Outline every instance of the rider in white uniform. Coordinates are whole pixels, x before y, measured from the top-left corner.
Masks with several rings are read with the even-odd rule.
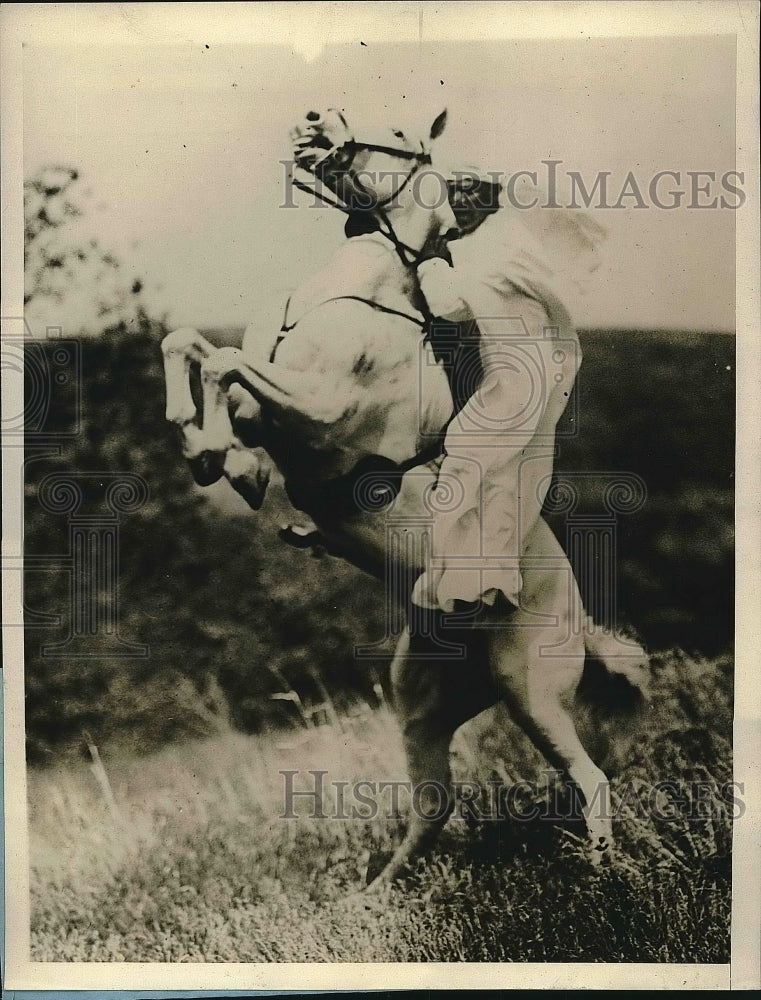
[[[552,474],[556,424],[568,401],[582,356],[566,302],[582,290],[583,281],[598,267],[597,251],[605,232],[585,214],[540,208],[527,214],[508,205],[494,215],[496,190],[483,183],[471,192],[454,193],[455,214],[464,238],[451,242],[452,267],[440,257],[427,260],[417,268],[421,287],[433,315],[456,321],[477,318],[483,371],[477,388],[451,422],[445,438],[446,455],[439,473],[440,490],[451,502],[442,502],[434,521],[432,563],[416,584],[412,599],[420,606],[452,611],[456,601],[493,603],[500,592],[515,607],[520,604],[521,579],[520,562],[528,538],[540,515]],[[479,207],[478,192],[489,195],[489,208]]]

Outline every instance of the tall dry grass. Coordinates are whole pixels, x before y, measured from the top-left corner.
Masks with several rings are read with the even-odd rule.
[[[403,823],[389,814],[389,795],[378,793],[379,815],[336,820],[337,792],[330,782],[399,781],[406,777],[398,729],[389,709],[363,709],[318,725],[310,715],[290,731],[249,737],[226,729],[213,739],[168,746],[156,755],[102,759],[113,803],[86,760],[79,766],[29,773],[33,958],[40,961],[614,961],[719,962],[727,960],[729,936],[731,808],[717,790],[731,778],[731,663],[669,655],[653,662],[653,707],[622,774],[613,783],[618,855],[609,867],[590,869],[573,823],[478,819],[465,809],[451,820],[436,853],[418,868],[382,909],[359,914],[342,903],[398,842]],[[540,775],[544,762],[502,712],[485,715],[459,732],[453,751],[456,779],[537,780],[533,805],[552,792]],[[326,771],[322,819],[312,818],[313,800],[299,798],[294,819],[284,819],[284,771],[297,771],[296,788],[314,788],[309,771]],[[643,806],[652,783],[669,779],[683,789],[670,818],[652,816]],[[703,815],[690,817],[690,790],[698,780],[710,787]]]

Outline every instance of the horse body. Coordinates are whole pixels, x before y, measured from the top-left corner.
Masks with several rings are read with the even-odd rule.
[[[264,449],[277,466],[298,506],[315,522],[325,540],[346,560],[382,579],[386,570],[388,504],[380,511],[369,505],[352,505],[352,472],[368,458],[394,465],[413,459],[437,439],[453,412],[452,397],[447,377],[422,333],[424,318],[416,307],[416,289],[390,245],[381,238],[358,237],[342,248],[331,262],[292,296],[284,312],[287,333],[247,329],[241,357],[259,370],[276,366],[278,374],[319,378],[319,393],[287,411],[262,394],[254,408],[250,397],[239,405],[228,405],[233,436]],[[423,500],[435,485],[435,467],[422,462],[402,478],[392,515],[414,527],[431,518]],[[423,539],[406,549],[409,574],[422,573]],[[325,501],[326,486],[346,478],[343,498]],[[329,413],[323,409],[323,400],[329,401]],[[247,389],[245,374],[239,385]],[[347,517],[346,503],[353,508]],[[207,374],[213,362],[210,354]]]
[[[424,307],[414,274],[387,236],[373,234],[349,240],[333,260],[295,293],[288,304],[284,333],[247,329],[242,349],[215,349],[191,329],[172,333],[163,342],[167,380],[167,417],[182,427],[185,452],[199,481],[211,481],[224,473],[255,509],[261,502],[267,479],[263,450],[278,466],[294,503],[310,516],[334,553],[392,584],[393,597],[410,612],[412,623],[401,635],[391,674],[412,784],[448,786],[450,738],[460,725],[499,699],[504,701],[540,750],[578,785],[587,804],[595,802],[608,780],[584,750],[567,709],[583,673],[585,657],[581,601],[565,554],[541,516],[536,519],[521,540],[520,567],[523,582],[519,608],[500,599],[446,630],[442,612],[410,604],[411,588],[430,559],[443,431],[453,414],[453,396],[446,373],[425,336]],[[398,876],[410,859],[434,839],[448,815],[434,790],[420,795],[419,808],[410,818],[405,839],[376,884]],[[449,222],[409,201],[401,206],[397,228],[420,249]],[[593,858],[599,858],[613,841],[609,817],[586,815]],[[204,427],[198,428],[188,386],[189,364],[200,362],[204,391]],[[464,651],[456,664],[442,664],[453,644]]]
[[[399,262],[395,260],[392,248],[365,237],[352,240],[337,255],[329,267],[291,298],[286,311],[288,330],[273,343],[270,336],[264,337],[264,347],[254,351],[258,358],[268,352],[284,369],[322,373],[332,396],[344,406],[339,419],[331,424],[303,422],[299,413],[284,424],[301,425],[310,448],[325,451],[313,475],[322,479],[347,473],[366,454],[376,454],[401,463],[420,451],[420,439],[438,432],[452,414],[452,401],[446,376],[421,337],[422,315],[416,310],[412,288],[405,289],[401,279],[409,279]],[[284,443],[278,463],[287,478],[304,477],[304,460],[311,464],[313,458],[300,454],[295,462],[290,453],[296,443],[291,435]],[[243,354],[247,356],[251,338],[244,343]],[[374,304],[394,312],[373,309]]]

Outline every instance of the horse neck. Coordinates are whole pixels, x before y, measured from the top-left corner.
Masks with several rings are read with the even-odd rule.
[[[419,293],[419,287],[414,270],[403,263],[392,242],[378,234],[351,238],[340,251],[336,261],[338,273],[333,268],[329,277],[334,296],[337,284],[343,294],[353,294],[390,306],[405,304],[415,307]]]
[[[391,223],[395,237],[408,248],[403,255],[398,252],[393,240],[378,231],[350,238],[337,252],[328,264],[304,283],[294,295],[289,315],[295,319],[306,310],[330,299],[343,296],[358,296],[401,311],[417,311],[425,315],[425,307],[415,269],[404,261],[415,255],[430,234],[431,224],[430,212],[421,215],[421,209],[411,203],[389,211],[385,220]]]

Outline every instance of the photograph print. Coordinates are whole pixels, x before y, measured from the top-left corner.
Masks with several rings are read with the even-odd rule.
[[[147,986],[445,985],[468,962],[470,985],[543,984],[543,967],[568,985],[626,985],[634,962],[651,985],[726,985],[733,951],[733,845],[749,808],[734,746],[736,663],[735,469],[744,429],[736,414],[736,354],[752,348],[736,291],[738,233],[757,203],[737,135],[740,17],[706,3],[672,26],[673,4],[245,4],[200,5],[154,4],[93,4],[77,23],[72,5],[24,5],[8,20],[21,41],[19,187],[23,184],[23,303],[3,302],[3,377],[24,389],[2,436],[18,534],[4,571],[21,605],[5,631],[6,701],[6,833],[21,845],[7,876],[19,906],[6,905],[11,986],[139,987],[127,969],[141,962]]]

